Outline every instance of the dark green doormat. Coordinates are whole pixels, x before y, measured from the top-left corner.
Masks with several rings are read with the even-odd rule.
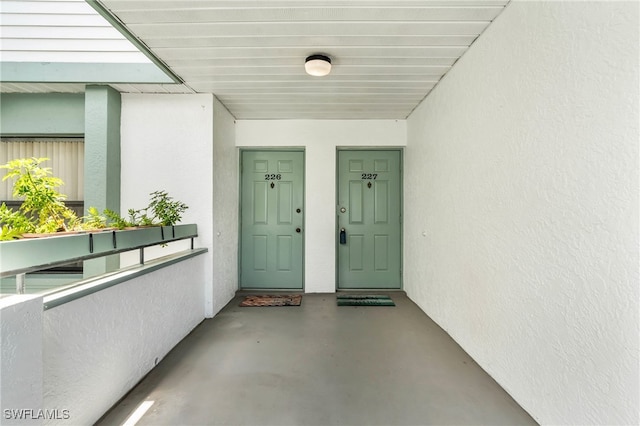
[[[389,296],[383,295],[337,295],[337,306],[395,306],[395,304]]]

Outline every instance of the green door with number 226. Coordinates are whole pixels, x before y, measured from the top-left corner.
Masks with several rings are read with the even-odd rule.
[[[241,167],[241,256],[240,287],[244,289],[303,289],[303,203],[304,155],[302,151],[253,151],[247,150],[242,152]]]

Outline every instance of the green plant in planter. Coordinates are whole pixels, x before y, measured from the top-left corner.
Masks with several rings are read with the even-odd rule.
[[[148,216],[147,212],[149,207],[137,210],[133,209],[128,209],[129,218],[128,222],[134,226],[153,226],[157,224],[154,222],[153,218]]]
[[[128,218],[124,218],[114,211],[106,208],[103,213],[110,222],[110,225],[121,229],[132,227],[153,226],[157,224],[152,221],[154,220],[147,215],[147,208],[141,209],[128,209]]]
[[[30,158],[12,160],[0,167],[8,170],[3,180],[16,179],[13,186],[13,195],[24,200],[17,211],[10,210],[4,203],[0,208],[0,225],[3,237],[20,233],[34,232],[39,233],[47,233],[70,230],[72,224],[77,223],[77,217],[73,211],[64,205],[65,196],[56,189],[63,185],[63,181],[58,178],[51,176],[51,169],[40,165],[48,158]]]
[[[25,216],[20,212],[7,207],[4,202],[0,207],[0,241],[20,238],[23,233],[31,232],[35,232],[35,226],[30,219]]]
[[[100,215],[100,213],[96,207],[89,207],[87,211],[87,215],[79,218],[78,222],[73,225],[73,230],[95,230],[102,229],[106,227],[107,219],[105,216]]]
[[[118,213],[114,211],[109,209],[104,209],[103,213],[106,217],[110,225],[119,229],[123,229],[129,227],[135,226],[134,224],[121,217]]]
[[[151,193],[151,200],[149,206],[160,225],[167,226],[172,226],[179,222],[182,218],[182,214],[188,209],[187,205],[179,201],[174,201],[173,198],[168,195],[166,191],[155,191]]]
[[[182,218],[182,214],[188,209],[187,205],[170,197],[166,191],[155,191],[150,194],[150,201],[147,207],[139,209],[128,209],[128,219],[124,218],[114,211],[107,209],[104,210],[104,214],[108,219],[111,225],[121,229],[128,227],[145,226],[171,226],[177,224]]]
[[[151,198],[148,206],[141,209],[128,209],[129,218],[125,219],[112,210],[105,209],[102,216],[95,206],[89,208],[86,216],[78,218],[75,213],[64,204],[65,196],[56,189],[64,184],[61,179],[51,176],[51,169],[40,165],[48,158],[13,159],[0,167],[9,170],[3,180],[16,179],[13,186],[13,196],[24,199],[18,210],[13,210],[4,204],[0,205],[0,240],[8,240],[19,238],[26,233],[53,233],[61,231],[95,230],[105,228],[108,222],[119,229],[136,226],[172,226],[180,221],[184,212],[188,209],[187,205],[170,197],[166,191],[155,191],[150,194]]]
[[[117,229],[122,229],[130,227],[135,227],[154,226],[159,224],[154,222],[152,218],[147,214],[148,208],[144,208],[140,209],[128,209],[128,217],[124,218],[114,211],[106,208],[103,213],[110,222],[110,225],[119,228]]]
[[[5,225],[5,226],[0,227],[0,241],[8,241],[16,239],[18,239],[22,236],[23,232],[18,229]]]

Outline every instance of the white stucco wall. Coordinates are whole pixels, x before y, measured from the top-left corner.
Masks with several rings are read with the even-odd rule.
[[[121,202],[122,214],[126,214],[127,208],[140,208],[148,205],[149,193],[156,190],[166,190],[170,196],[187,204],[189,208],[184,214],[182,223],[196,223],[198,227],[197,247],[206,247],[210,251],[206,254],[205,285],[202,289],[206,296],[205,301],[207,316],[213,315],[213,203],[213,171],[214,109],[213,96],[208,94],[189,95],[134,94],[122,94],[121,155],[122,160],[121,173]]]
[[[406,121],[399,120],[238,120],[236,124],[236,145],[241,148],[256,147],[297,147],[305,149],[305,227],[304,282],[305,292],[334,292],[336,285],[335,269],[336,219],[336,148],[341,147],[403,147],[406,143]]]
[[[408,141],[405,157],[405,290],[438,323],[541,424],[600,424],[635,425],[640,423],[638,412],[638,259],[638,81],[638,2],[537,2],[514,0],[408,119]]]
[[[235,123],[233,117],[217,98],[213,99],[213,136],[214,140],[213,151],[213,234],[214,246],[212,250],[213,260],[213,270],[212,305],[207,307],[207,316],[212,316],[225,306],[233,297],[238,288],[238,253],[237,249],[238,239],[238,152],[235,146]]]
[[[38,415],[43,407],[43,367],[42,363],[43,345],[42,320],[43,322],[42,296],[34,295],[16,295],[0,298],[0,425],[39,425],[43,423]]]
[[[146,374],[181,340],[204,319],[203,277],[208,260],[205,255],[200,255],[45,311],[43,321],[43,358],[33,365],[44,365],[44,410],[67,410],[68,420],[45,421],[44,424],[93,424]]]

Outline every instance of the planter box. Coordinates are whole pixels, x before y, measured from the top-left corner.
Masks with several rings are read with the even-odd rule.
[[[51,267],[59,264],[75,262],[104,256],[164,243],[197,237],[197,227],[194,223],[185,225],[148,227],[128,230],[112,230],[80,233],[69,235],[52,236],[44,238],[34,238],[0,242],[0,278]]]

